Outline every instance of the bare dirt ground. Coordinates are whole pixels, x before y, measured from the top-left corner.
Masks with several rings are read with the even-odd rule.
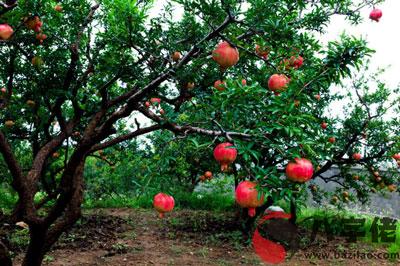
[[[185,210],[173,212],[163,219],[157,218],[157,214],[150,210],[124,209],[99,209],[86,212],[83,218],[68,234],[64,235],[60,241],[46,257],[44,265],[60,266],[105,265],[216,265],[267,265],[260,261],[253,251],[251,246],[245,247],[243,242],[238,223],[233,214],[214,213],[203,211],[193,211]],[[314,244],[299,251],[283,265],[376,265],[400,265],[400,261],[390,261],[383,259],[333,258],[334,251],[386,253],[384,248],[371,247],[360,243],[350,244],[339,238],[329,242],[321,238]],[[329,259],[306,258],[306,255],[313,252],[333,254]],[[20,254],[15,261],[18,266],[21,259]]]

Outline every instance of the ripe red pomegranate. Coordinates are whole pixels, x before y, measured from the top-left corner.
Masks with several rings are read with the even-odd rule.
[[[248,214],[250,217],[254,217],[256,212],[255,208],[260,206],[263,204],[264,200],[264,196],[262,193],[260,197],[257,189],[256,188],[257,184],[253,182],[249,181],[242,181],[238,186],[236,189],[235,193],[235,197],[236,201],[240,206],[244,208],[248,208]]]
[[[315,94],[317,95],[314,95],[314,97],[318,102],[321,98],[322,97],[318,94]]]
[[[44,40],[47,39],[47,35],[42,33],[38,33],[36,36],[36,39],[39,40],[40,43],[43,43]]]
[[[326,129],[328,125],[326,122],[322,122],[324,123],[321,123],[321,127],[322,129]]]
[[[214,150],[214,157],[216,161],[220,163],[221,167],[221,171],[224,171],[228,170],[228,165],[234,162],[237,156],[237,152],[236,148],[232,147],[230,147],[234,145],[226,141],[226,143],[222,143],[216,146]]]
[[[160,98],[151,98],[150,101],[152,104],[157,104],[155,103],[160,104],[161,100]]]
[[[226,90],[225,89],[225,81],[218,80],[214,82],[214,88],[215,88],[220,91]]]
[[[7,24],[0,24],[0,39],[3,40],[7,40],[12,36],[13,32],[13,31],[12,27]]]
[[[268,88],[273,91],[277,93],[281,92],[282,91],[286,89],[288,82],[289,84],[289,79],[286,75],[282,74],[274,74],[269,78],[268,83]]]
[[[212,57],[214,61],[215,61],[220,65],[221,69],[225,69],[234,65],[239,61],[239,53],[237,49],[237,48],[232,47],[228,42],[221,42],[217,47],[212,53]]]
[[[173,197],[164,193],[159,193],[154,196],[153,203],[154,208],[159,212],[159,217],[162,218],[164,217],[164,213],[172,211],[174,207],[175,202]]]
[[[286,167],[286,174],[289,180],[296,182],[303,183],[308,181],[312,178],[314,169],[312,163],[308,159],[302,158],[296,158],[295,157],[294,162],[289,162],[287,166]]]
[[[395,154],[391,157],[396,160],[400,160],[400,153],[396,153],[398,154]]]
[[[257,55],[265,59],[268,59],[269,52],[268,49],[264,48],[263,49],[260,45],[256,44],[255,49]]]
[[[146,101],[145,104],[146,107],[149,108],[151,104],[149,103],[151,102]]]
[[[379,22],[379,21],[382,16],[382,10],[376,8],[374,9],[370,12],[369,19],[370,17],[370,19],[375,21],[378,22]]]
[[[165,114],[165,111],[162,109],[160,109],[159,112],[162,116],[163,115]]]
[[[335,137],[330,137],[328,140],[329,142],[333,144],[333,143],[337,142],[336,141]]]
[[[304,60],[302,56],[297,56],[299,57],[292,56],[289,61],[290,62],[290,66],[291,66],[296,69],[300,68],[303,64]]]
[[[208,179],[212,179],[213,175],[211,171],[206,171],[204,174],[205,178]]]
[[[354,153],[352,156],[353,159],[358,161],[359,160],[363,157],[362,156],[360,153]]]
[[[242,81],[241,81],[243,86],[246,86],[247,82],[246,79],[242,79]]]
[[[1,93],[5,94],[6,92],[7,94],[7,89],[3,87],[3,88],[0,89]]]
[[[27,27],[28,28],[35,31],[36,32],[40,32],[42,27],[43,23],[38,16],[33,16],[35,17],[26,19],[25,24]]]

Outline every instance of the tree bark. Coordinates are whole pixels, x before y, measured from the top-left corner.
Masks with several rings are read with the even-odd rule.
[[[11,260],[9,252],[7,247],[0,241],[0,265],[5,266],[12,266],[12,260]]]
[[[23,261],[22,266],[40,266],[46,253],[48,252],[64,231],[65,233],[81,217],[81,204],[83,200],[83,171],[85,159],[83,159],[75,170],[75,174],[72,178],[70,188],[72,191],[71,196],[63,213],[63,215],[53,222],[49,223],[45,223],[38,225],[30,225],[30,242]]]
[[[39,227],[30,227],[30,240],[28,248],[26,252],[22,266],[40,266],[42,263],[42,261],[46,252],[45,248],[47,232],[47,229],[43,227],[37,226]]]

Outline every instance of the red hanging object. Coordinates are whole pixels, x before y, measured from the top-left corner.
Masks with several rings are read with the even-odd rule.
[[[286,252],[285,248],[281,245],[269,240],[262,237],[259,232],[258,227],[268,220],[277,218],[290,219],[292,215],[279,211],[271,211],[266,215],[261,218],[255,231],[252,239],[253,247],[256,253],[264,262],[272,264],[278,264],[284,262],[286,256]]]

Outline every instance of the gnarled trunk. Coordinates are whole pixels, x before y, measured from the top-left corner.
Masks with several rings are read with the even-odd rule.
[[[83,200],[83,177],[84,159],[76,169],[75,174],[72,178],[70,185],[71,185],[67,204],[65,209],[60,217],[52,223],[46,223],[46,219],[42,224],[30,226],[30,242],[23,261],[22,266],[40,266],[45,255],[59,238],[61,234],[71,228],[80,217],[81,215],[81,204]]]

